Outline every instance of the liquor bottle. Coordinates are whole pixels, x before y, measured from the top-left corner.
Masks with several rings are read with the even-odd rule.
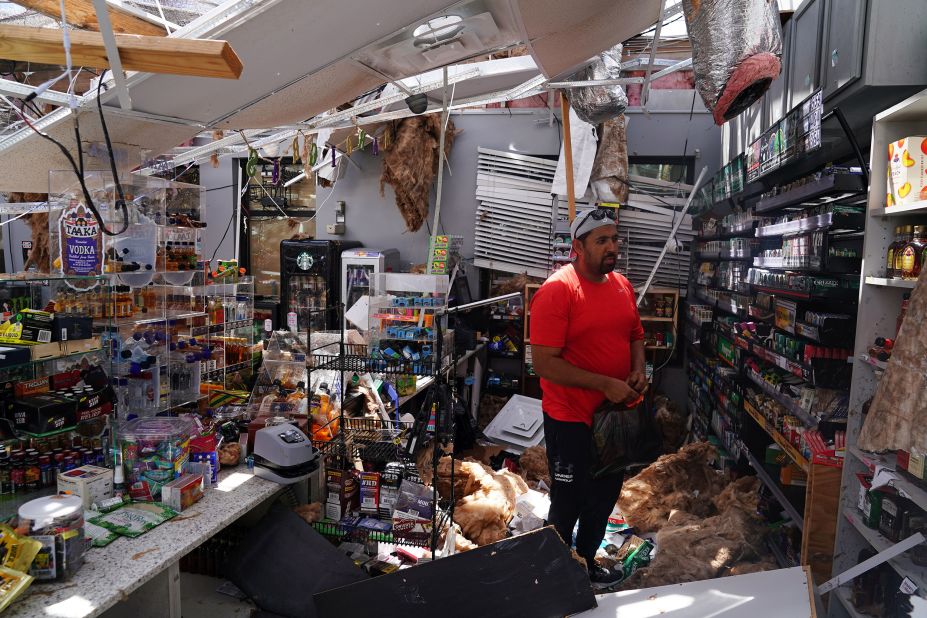
[[[916,280],[920,274],[922,262],[922,256],[925,246],[927,246],[927,226],[919,225],[913,228],[914,232],[912,237],[906,244],[902,250],[902,267],[901,278],[909,280]]]

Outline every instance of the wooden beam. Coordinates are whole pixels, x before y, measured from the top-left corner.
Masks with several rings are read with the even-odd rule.
[[[114,32],[118,34],[134,34],[152,36],[165,36],[166,32],[163,27],[138,17],[118,7],[110,5],[108,10]],[[90,0],[66,0],[65,5],[65,13],[68,24],[78,29],[100,31],[95,10]],[[60,19],[60,2],[56,0],[16,0],[16,4],[56,19]]]
[[[126,71],[135,71],[193,76],[238,79],[243,69],[241,61],[228,42],[219,40],[187,39],[120,34],[115,35],[123,67]],[[10,25],[0,25],[0,58],[61,65],[66,62],[60,30]],[[71,55],[74,66],[109,68],[109,63],[101,33],[96,32],[71,31]]]
[[[568,213],[569,221],[572,223],[576,216],[576,209],[574,185],[574,172],[572,156],[571,130],[570,123],[570,104],[566,96],[566,91],[560,91],[561,102],[563,141],[568,202]]]

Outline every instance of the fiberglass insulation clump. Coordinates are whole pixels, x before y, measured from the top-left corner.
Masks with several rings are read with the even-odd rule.
[[[394,190],[396,204],[405,222],[408,232],[418,231],[424,223],[429,211],[429,197],[434,179],[438,172],[441,117],[438,113],[406,118],[399,122],[395,131],[395,139],[383,156],[383,168],[380,180],[380,192],[382,197],[385,183],[391,185]],[[448,120],[445,138],[445,157],[449,154],[457,132],[452,121]]]
[[[738,115],[761,97],[781,71],[782,38],[778,6],[776,0],[683,0],[683,8],[693,53],[693,65],[696,87],[708,109],[712,111],[714,120],[718,126]]]

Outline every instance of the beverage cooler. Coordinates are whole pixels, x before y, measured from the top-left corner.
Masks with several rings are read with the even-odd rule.
[[[374,249],[351,249],[341,252],[341,297],[344,301],[346,313],[362,296],[370,294],[370,289],[376,275],[385,272],[395,272],[399,270],[399,252],[395,249],[378,250]],[[348,328],[353,325],[344,320],[344,328]]]
[[[313,330],[334,330],[342,327],[336,311],[312,314],[316,310],[333,306],[340,302],[339,278],[341,273],[341,255],[344,250],[360,246],[359,242],[319,240],[283,240],[280,244],[281,276],[281,301],[279,313],[280,327],[287,325],[287,315],[292,312],[297,314],[297,326],[300,331]]]

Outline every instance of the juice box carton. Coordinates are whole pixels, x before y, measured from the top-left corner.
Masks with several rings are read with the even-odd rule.
[[[910,204],[927,199],[927,136],[910,136],[888,144],[888,189],[886,203],[888,207]]]

